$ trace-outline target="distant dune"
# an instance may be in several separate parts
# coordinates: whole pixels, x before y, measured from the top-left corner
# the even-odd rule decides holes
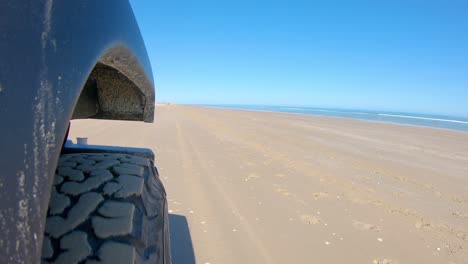
[[[152,148],[156,154],[156,163],[167,190],[172,221],[188,219],[188,227],[175,221],[171,233],[177,238],[173,245],[174,263],[404,263],[468,263],[468,133],[445,130],[360,121],[349,119],[273,113],[215,109],[164,104],[158,105],[154,124],[112,121],[79,120],[72,123],[71,137],[89,137],[88,143]]]

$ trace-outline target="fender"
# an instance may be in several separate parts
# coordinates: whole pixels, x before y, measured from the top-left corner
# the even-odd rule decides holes
[[[72,118],[94,118],[153,121],[154,103],[154,86],[151,68],[143,40],[128,0],[33,1],[21,0],[5,0],[0,2],[0,196],[0,263],[40,263],[43,232],[53,176],[69,122]],[[89,93],[83,93],[86,86]]]

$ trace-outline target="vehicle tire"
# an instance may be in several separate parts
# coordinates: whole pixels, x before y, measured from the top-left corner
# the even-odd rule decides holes
[[[61,154],[52,188],[43,242],[42,255],[42,263],[127,263],[170,263],[170,251],[166,194],[152,161],[144,158],[122,154],[80,154]]]

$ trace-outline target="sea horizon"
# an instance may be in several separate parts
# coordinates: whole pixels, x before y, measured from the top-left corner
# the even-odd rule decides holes
[[[263,111],[312,115],[334,117],[348,118],[369,121],[383,122],[396,124],[409,125],[446,129],[459,131],[468,132],[468,117],[452,115],[430,114],[406,112],[389,111],[381,110],[346,109],[342,108],[313,107],[305,106],[285,106],[263,105],[251,105],[229,104],[191,104],[197,106],[212,107],[216,108],[245,110],[258,111]]]

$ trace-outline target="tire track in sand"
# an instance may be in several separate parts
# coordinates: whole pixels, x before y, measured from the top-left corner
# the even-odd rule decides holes
[[[231,198],[222,185],[213,175],[210,171],[211,170],[206,164],[206,158],[204,159],[201,152],[195,147],[190,137],[185,138],[186,142],[191,150],[194,154],[195,163],[200,165],[201,174],[205,176],[203,179],[205,183],[209,181],[210,185],[214,186],[214,189],[211,191],[219,194],[214,197],[220,197],[226,206],[229,210],[227,211],[233,212],[238,219],[244,219],[239,222],[241,229],[245,231],[249,240],[253,243],[244,243],[247,244],[254,245],[255,249],[253,251],[259,253],[256,255],[262,258],[261,263],[276,263],[273,259],[264,245],[262,241],[258,236],[251,225],[246,219],[240,211],[239,208]],[[181,133],[181,136],[184,137],[181,131],[178,123],[178,133]],[[202,128],[199,124],[195,124],[200,128],[206,130],[206,128]],[[205,134],[210,134],[205,131],[204,131]]]
[[[200,176],[199,170],[195,168],[193,160],[192,147],[188,146],[187,139],[183,134],[182,129],[178,120],[175,121],[177,143],[179,146],[181,167],[183,174],[178,176],[184,179],[178,183],[184,183],[185,186],[180,186],[180,188],[184,188],[185,200],[190,199],[191,203],[189,204],[183,204],[176,202],[182,206],[188,206],[187,210],[191,209],[189,213],[193,212],[192,208],[196,207],[197,213],[202,212],[206,215],[211,215],[214,210],[210,198],[203,189],[207,187],[201,184],[203,181]],[[223,247],[215,247],[215,250],[208,255],[204,255],[203,245],[193,244],[196,262],[205,263],[207,259],[211,259],[229,256],[230,259],[234,259],[230,251]],[[197,230],[191,228],[190,230],[193,241],[202,241],[205,239],[195,239]],[[192,215],[185,214],[190,225]],[[218,237],[212,237],[211,241],[217,241]],[[211,237],[213,232],[210,232]],[[193,227],[198,225],[194,224]],[[180,200],[180,196],[179,198],[176,200]],[[197,250],[198,247],[201,250]],[[214,251],[216,255],[213,254]]]

